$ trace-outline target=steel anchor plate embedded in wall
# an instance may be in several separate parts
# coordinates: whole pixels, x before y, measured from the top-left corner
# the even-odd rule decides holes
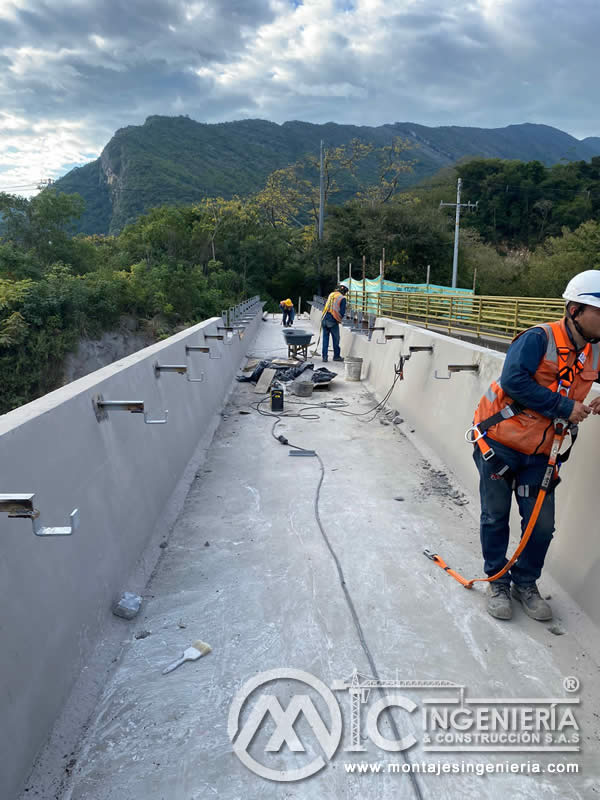
[[[144,401],[136,400],[104,400],[103,395],[95,395],[92,399],[93,408],[98,422],[108,419],[108,411],[125,411],[136,414],[143,414],[145,424],[167,424],[168,410],[164,410],[164,419],[150,419],[147,411],[145,410]]]
[[[209,355],[209,359],[213,360],[217,360],[223,357],[219,354],[213,355],[213,351],[207,346],[192,346],[186,345],[186,356],[189,357],[189,353],[193,352],[197,352],[204,353]]]
[[[39,537],[52,536],[60,536],[71,535],[79,526],[79,513],[78,509],[74,509],[70,515],[69,525],[65,527],[50,527],[42,526],[40,519],[40,513],[33,505],[34,493],[28,494],[0,494],[0,512],[6,512],[10,518],[23,518],[31,520],[34,534]]]
[[[469,365],[447,365],[448,375],[442,375],[438,373],[438,370],[435,370],[434,377],[437,379],[447,380],[451,379],[453,373],[462,372],[470,372],[476,374],[479,372],[479,364],[473,364]]]
[[[160,378],[162,372],[173,373],[185,375],[188,382],[203,382],[205,374],[202,370],[200,373],[200,377],[196,378],[192,378],[190,375],[189,370],[187,365],[162,365],[155,361],[153,367],[156,378]]]

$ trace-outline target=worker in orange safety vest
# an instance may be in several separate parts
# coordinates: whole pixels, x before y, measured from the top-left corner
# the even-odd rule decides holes
[[[600,414],[600,396],[584,404],[592,384],[600,375],[600,270],[589,270],[575,276],[565,288],[566,314],[562,320],[535,326],[518,335],[508,350],[501,377],[490,385],[477,406],[470,440],[474,443],[473,456],[480,475],[480,536],[485,571],[488,576],[496,575],[507,563],[506,553],[509,540],[509,520],[513,491],[516,497],[524,531],[534,506],[538,489],[545,473],[554,436],[554,420],[561,419],[568,421],[573,442],[579,425],[591,414]],[[494,618],[506,620],[512,617],[511,597],[520,601],[525,612],[534,619],[544,621],[552,618],[552,609],[536,588],[554,531],[554,489],[559,479],[555,473],[555,479],[543,503],[530,539],[511,570],[489,584],[487,610]],[[564,463],[569,452],[559,459]]]
[[[322,336],[322,360],[327,363],[328,359],[329,341],[331,335],[333,346],[333,361],[342,362],[345,360],[341,357],[340,346],[340,337],[339,326],[344,317],[346,309],[346,296],[348,289],[344,284],[340,284],[329,296],[325,304],[321,320]]]

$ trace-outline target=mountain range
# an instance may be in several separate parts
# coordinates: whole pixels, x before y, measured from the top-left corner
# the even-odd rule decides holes
[[[548,166],[563,161],[589,160],[600,153],[600,136],[581,140],[550,126],[527,123],[492,129],[453,126],[429,127],[413,123],[395,123],[374,127],[292,121],[280,124],[258,119],[252,119],[212,124],[197,122],[186,116],[150,116],[143,125],[126,127],[118,130],[95,161],[74,169],[54,183],[55,189],[69,193],[77,192],[85,199],[86,208],[77,229],[85,233],[116,233],[150,208],[166,204],[189,204],[207,197],[248,196],[262,189],[269,174],[296,161],[307,153],[318,154],[321,139],[330,147],[340,146],[356,138],[380,148],[399,136],[413,145],[406,158],[416,162],[412,171],[402,176],[403,187],[410,186],[465,157],[538,160]]]

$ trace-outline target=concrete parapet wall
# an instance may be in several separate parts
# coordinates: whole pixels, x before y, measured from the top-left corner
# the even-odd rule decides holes
[[[0,798],[14,799],[93,648],[114,600],[118,599],[151,537],[156,531],[194,453],[203,439],[209,441],[235,374],[262,321],[260,312],[248,325],[242,339],[235,335],[230,346],[216,340],[204,341],[204,334],[216,334],[221,318],[208,320],[76,381],[0,418],[0,493],[33,493],[44,526],[65,526],[72,508],[80,510],[81,526],[72,536],[39,538],[33,534],[31,521],[0,515],[0,585],[2,593],[0,680]],[[164,409],[169,410],[168,424],[146,425],[142,415],[110,410],[107,420],[97,422],[91,399],[99,393],[106,400],[143,400],[152,418],[161,417]],[[163,372],[157,379],[152,365],[157,361],[163,364],[188,364],[193,378],[204,370],[205,381],[191,384],[184,375]],[[190,353],[186,363],[185,345],[208,345],[222,357],[210,360],[208,354]]]
[[[405,380],[398,382],[389,402],[390,407],[396,408],[418,435],[455,474],[471,494],[478,496],[478,474],[472,459],[472,447],[465,442],[464,436],[480,398],[491,382],[501,375],[505,354],[389,319],[377,319],[376,327],[385,327],[385,331],[375,331],[370,343],[365,335],[354,333],[344,327],[341,332],[342,355],[363,357],[363,377],[379,398],[384,396],[392,384],[395,363],[401,353],[408,354],[410,346],[433,345],[433,354],[417,351],[405,365]],[[597,577],[600,566],[600,539],[597,535],[600,513],[600,494],[597,490],[599,461],[600,417],[591,417],[580,426],[580,435],[571,458],[562,471],[563,482],[557,490],[556,532],[546,562],[547,569],[596,624],[600,626],[600,582]],[[479,364],[479,373],[455,373],[450,380],[435,380],[435,370],[446,376],[448,364]],[[386,344],[377,344],[376,340],[385,335],[405,335],[404,340],[391,340]],[[321,312],[314,308],[311,313],[312,325],[318,329]],[[518,517],[515,509],[512,530],[518,531]],[[599,390],[593,387],[589,398],[599,395]]]

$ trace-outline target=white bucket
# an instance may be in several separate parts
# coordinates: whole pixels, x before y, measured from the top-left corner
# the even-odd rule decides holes
[[[363,360],[362,358],[346,356],[344,360],[345,366],[345,381],[361,381],[361,372]]]

